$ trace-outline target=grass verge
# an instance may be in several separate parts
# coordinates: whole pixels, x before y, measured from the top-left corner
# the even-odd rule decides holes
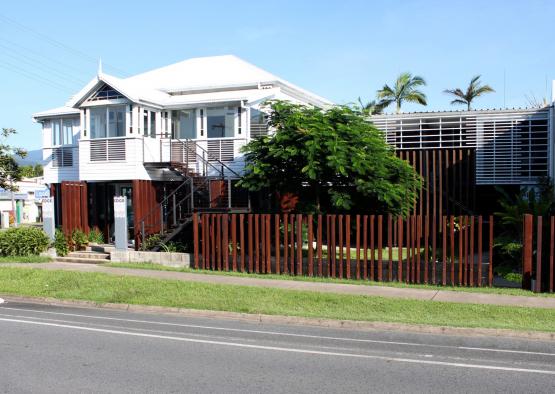
[[[46,263],[51,261],[51,258],[42,256],[0,256],[0,264],[3,263]]]
[[[347,284],[351,284],[371,286],[380,286],[402,288],[411,288],[433,290],[440,290],[479,293],[507,295],[543,297],[555,297],[555,293],[536,293],[518,288],[482,287],[467,287],[445,286],[410,284],[395,282],[380,282],[364,280],[348,279],[340,279],[316,277],[286,275],[266,274],[252,274],[248,273],[204,270],[200,270],[188,268],[178,268],[149,263],[106,263],[105,266],[120,268],[145,269],[150,270],[184,272],[197,274],[218,275],[267,279],[301,281],[327,283]]]
[[[52,297],[60,299],[89,300],[101,303],[107,302],[189,308],[196,309],[322,318],[438,325],[461,327],[496,328],[555,332],[555,309],[530,308],[436,302],[334,294],[242,286],[208,284],[191,282],[115,276],[106,274],[60,271],[49,271],[24,268],[0,267],[0,294],[45,297]]]

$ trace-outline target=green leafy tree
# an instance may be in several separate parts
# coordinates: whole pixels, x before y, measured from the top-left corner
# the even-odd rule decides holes
[[[20,173],[23,178],[29,178],[38,177],[43,175],[43,169],[42,165],[38,164],[34,165],[24,165],[19,167],[19,169]]]
[[[14,147],[8,144],[7,140],[10,135],[17,134],[14,128],[2,128],[2,132],[0,134],[0,188],[12,191],[17,191],[17,186],[12,183],[21,180],[21,174],[15,157],[18,156],[22,158],[26,157],[27,153],[24,149]]]
[[[336,107],[326,110],[274,100],[270,105],[269,126],[275,130],[275,134],[254,139],[244,147],[246,162],[245,173],[239,184],[250,191],[266,190],[281,194],[292,193],[299,197],[301,206],[311,206],[317,213],[322,211],[321,197],[325,194],[332,209],[387,212],[398,214],[406,214],[412,205],[421,180],[410,165],[396,157],[392,149],[385,141],[383,134],[364,118],[361,113],[348,107]]]
[[[420,104],[425,106],[427,103],[426,95],[418,89],[418,87],[427,85],[425,81],[421,76],[412,76],[411,73],[406,72],[399,75],[393,87],[385,84],[382,89],[377,91],[377,98],[380,100],[379,105],[384,109],[395,102],[396,108],[396,113],[400,113],[403,102],[408,102]]]
[[[451,89],[447,89],[443,92],[455,97],[457,97],[451,101],[451,105],[467,105],[467,110],[471,110],[471,103],[478,97],[483,95],[487,93],[496,92],[491,86],[487,85],[481,85],[480,78],[482,76],[478,75],[473,77],[465,92],[461,88]]]

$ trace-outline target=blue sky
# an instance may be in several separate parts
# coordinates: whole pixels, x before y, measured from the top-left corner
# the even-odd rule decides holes
[[[478,74],[498,91],[477,101],[476,108],[520,107],[529,105],[530,98],[540,99],[551,94],[551,80],[555,78],[555,57],[552,19],[555,14],[555,1],[349,1],[209,1],[113,1],[97,0],[92,2],[27,0],[3,2],[0,14],[0,127],[15,127],[19,133],[10,142],[29,149],[41,148],[40,127],[31,121],[31,113],[62,105],[96,74],[98,57],[102,57],[105,72],[123,77],[193,57],[223,54],[235,54],[279,76],[338,103],[352,102],[360,96],[370,100],[384,83],[391,83],[400,72],[407,71],[423,76],[429,84],[423,89],[429,98],[428,110],[450,109],[449,98],[441,92],[446,88],[465,87],[473,75]],[[404,110],[417,110],[422,107],[407,105]]]

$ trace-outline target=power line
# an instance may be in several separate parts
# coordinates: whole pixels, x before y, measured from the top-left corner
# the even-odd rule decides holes
[[[96,63],[97,59],[79,50],[69,46],[42,33],[37,31],[14,20],[0,13],[0,18],[9,23],[10,23],[21,30],[25,30],[32,33],[53,45],[66,50],[75,54],[91,62]],[[113,70],[121,73],[124,75],[128,74],[126,72],[114,66],[108,64],[104,64]]]
[[[72,66],[72,63],[63,62],[52,57],[46,55],[28,47],[26,47],[18,43],[9,40],[4,37],[0,38],[3,42],[9,46],[11,46],[11,50],[15,52],[28,52],[36,55],[58,65],[64,68],[67,68],[72,70],[80,75],[83,73],[83,70],[84,69]]]
[[[54,88],[64,92],[65,93],[69,93],[73,92],[73,89],[41,76],[26,70],[23,70],[16,66],[12,64],[4,62],[0,62],[0,67],[19,74],[37,82],[49,85]]]
[[[64,72],[43,63],[39,63],[34,59],[22,54],[16,54],[5,52],[4,55],[8,56],[13,59],[21,63],[36,67],[41,69],[49,69],[51,74],[57,74],[58,77],[67,80],[68,78],[73,80],[73,81],[82,85],[87,83],[83,80],[64,73]],[[8,48],[0,43],[0,47],[5,48],[9,51],[12,49]],[[29,58],[31,60],[25,60]]]

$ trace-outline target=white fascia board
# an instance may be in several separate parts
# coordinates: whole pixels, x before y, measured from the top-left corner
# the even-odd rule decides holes
[[[39,112],[32,115],[33,122],[40,122],[48,118],[56,117],[69,116],[78,116],[80,112],[78,109],[67,107],[61,107]]]
[[[71,98],[66,104],[67,107],[76,107],[84,98],[90,94],[97,88],[97,84],[98,84],[100,80],[99,81],[98,75],[97,77],[93,78],[87,85]]]
[[[334,103],[320,96],[314,94],[308,91],[290,83],[283,80],[279,80],[274,83],[282,88],[283,93],[287,94],[299,99],[301,101],[306,102],[312,105],[324,108],[328,108],[335,105]]]
[[[266,82],[261,82],[257,83],[247,83],[233,84],[217,85],[195,86],[187,86],[178,88],[164,89],[160,89],[160,91],[173,95],[182,95],[214,92],[223,91],[255,89],[259,89],[258,88],[260,84],[266,84]],[[175,94],[180,93],[182,94]]]

